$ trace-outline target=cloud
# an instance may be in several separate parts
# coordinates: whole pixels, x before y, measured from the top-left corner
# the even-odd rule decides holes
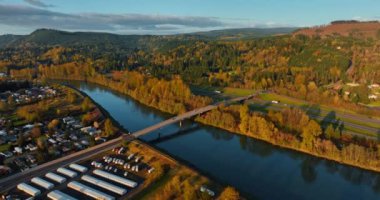
[[[223,19],[214,17],[186,16],[159,15],[139,14],[132,13],[122,14],[83,13],[65,13],[53,11],[48,9],[35,6],[4,4],[0,4],[0,29],[0,33],[10,33],[3,31],[18,30],[17,33],[27,33],[39,28],[47,28],[71,31],[93,31],[110,32],[124,34],[168,34],[185,33],[230,28],[255,27],[277,27],[282,25],[272,22],[259,22],[249,19],[231,19],[227,18]],[[35,0],[24,0],[30,2],[42,2]],[[2,30],[5,26],[6,29]]]
[[[50,7],[54,7],[52,5],[43,3],[42,1],[38,0],[25,0],[23,1],[33,6],[44,8]]]
[[[97,31],[103,31],[123,33],[126,32],[130,33],[134,31],[137,33],[154,33],[155,30],[159,32],[155,34],[166,33],[171,33],[188,31],[192,29],[196,30],[201,29],[213,29],[223,27],[226,25],[223,21],[217,18],[209,17],[187,16],[156,15],[136,14],[112,14],[86,13],[68,14],[35,7],[20,5],[8,5],[0,4],[0,24],[10,26],[27,27],[32,30],[38,28],[48,28],[70,30]]]

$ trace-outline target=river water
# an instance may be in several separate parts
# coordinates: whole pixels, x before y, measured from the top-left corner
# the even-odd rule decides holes
[[[250,199],[304,199],[308,200],[331,199],[348,199],[363,200],[380,199],[380,174],[363,170],[314,157],[297,152],[280,148],[257,140],[238,135],[222,130],[198,124],[190,121],[185,121],[180,128],[179,124],[171,125],[162,129],[144,136],[143,140],[148,141],[172,155],[188,163],[217,181],[237,188],[242,194]],[[109,112],[111,116],[125,128],[133,132],[157,123],[169,117],[169,115],[143,105],[126,96],[117,93],[98,85],[82,82],[70,82],[88,95]]]

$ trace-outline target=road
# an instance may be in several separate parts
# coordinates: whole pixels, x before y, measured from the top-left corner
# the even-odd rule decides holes
[[[305,111],[312,113],[307,115],[311,118],[320,121],[325,121],[333,124],[338,123],[338,119],[343,122],[345,127],[352,127],[352,128],[372,133],[376,135],[380,133],[380,129],[375,127],[367,126],[351,122],[351,121],[355,121],[362,122],[363,124],[368,123],[375,123],[380,124],[380,120],[366,117],[367,116],[356,115],[347,113],[335,112],[335,116],[334,119],[325,119],[329,112],[328,110],[320,110],[320,114],[313,114],[313,108],[309,108],[309,109]],[[283,104],[283,103],[274,104],[270,101],[267,101],[259,99],[250,100],[250,103],[261,104],[265,105],[264,108],[268,110],[281,111],[283,108],[288,107],[298,108],[303,109],[299,106]],[[345,132],[352,135],[356,135],[361,137],[365,137],[373,139],[377,139],[377,136],[363,135],[362,133],[358,133],[353,131],[345,130]],[[352,120],[348,122],[347,120]]]
[[[78,162],[82,160],[87,159],[96,155],[102,152],[110,150],[120,145],[120,142],[124,140],[132,140],[135,138],[128,136],[122,136],[115,139],[106,142],[69,155],[43,164],[22,172],[7,177],[0,180],[0,193],[3,193],[14,187],[21,182],[25,182],[34,177],[38,176],[42,176],[48,172],[52,171],[59,167],[62,167],[74,162]]]

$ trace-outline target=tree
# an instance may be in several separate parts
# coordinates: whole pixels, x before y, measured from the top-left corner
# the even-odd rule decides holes
[[[218,199],[221,200],[239,200],[241,199],[240,196],[239,192],[234,188],[229,186],[227,187],[226,187],[220,195]]]
[[[89,111],[91,109],[92,105],[92,104],[91,100],[87,97],[86,96],[81,105],[82,110],[85,112]]]
[[[327,139],[331,139],[333,136],[335,131],[333,125],[331,124],[326,128],[325,132],[325,136]]]
[[[67,97],[66,98],[69,103],[74,103],[77,99],[77,98],[76,94],[72,91],[71,90],[67,93]]]
[[[241,121],[239,127],[241,132],[243,133],[247,133],[247,130],[249,126],[249,109],[247,105],[244,105],[240,107],[240,117]]]
[[[301,74],[297,74],[295,78],[295,79],[294,83],[297,88],[300,88],[302,84],[303,85],[305,82],[305,75]]]
[[[51,130],[52,130],[56,129],[59,124],[60,123],[58,119],[53,119],[48,125],[48,129]]]
[[[45,138],[41,136],[37,138],[37,146],[40,151],[43,151],[47,149],[47,143]]]
[[[193,186],[188,179],[183,183],[184,185],[184,187],[183,196],[185,200],[190,200],[197,199],[196,194],[194,190]]]
[[[115,129],[113,125],[111,120],[108,117],[105,121],[104,130],[105,136],[109,137],[110,136],[114,135],[115,133]]]
[[[303,140],[302,143],[305,149],[311,150],[314,148],[314,144],[317,137],[318,137],[323,133],[319,124],[313,120],[310,120],[308,124],[303,128],[302,135]]]
[[[314,81],[310,81],[312,82],[309,82],[307,88],[309,92],[312,92],[317,90],[318,88]]]
[[[8,110],[8,104],[5,102],[0,100],[0,111],[3,111],[1,112]]]
[[[32,138],[36,138],[40,137],[41,133],[41,131],[39,127],[38,126],[34,126],[32,130],[31,131],[31,136]]]
[[[23,134],[20,134],[18,137],[17,141],[17,145],[21,147],[22,146],[25,144],[25,139]]]
[[[13,96],[9,96],[7,100],[7,103],[12,106],[13,105],[15,104],[15,101]]]

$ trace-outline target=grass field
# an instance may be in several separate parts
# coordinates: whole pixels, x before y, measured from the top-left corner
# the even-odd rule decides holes
[[[2,144],[4,145],[0,145],[0,152],[3,152],[8,151],[11,145],[9,144]]]
[[[365,121],[365,117],[363,120],[357,120],[340,116],[329,116],[330,112],[335,112],[333,111],[324,109],[320,109],[319,106],[314,106],[316,105],[311,106],[302,104],[297,104],[303,106],[298,106],[306,112],[311,118],[315,119],[319,122],[326,118],[333,120],[340,120],[344,122],[355,124],[363,126],[376,128],[380,130],[380,124],[371,122]],[[281,104],[265,103],[261,102],[257,100],[253,100],[249,102],[250,109],[259,112],[268,113],[270,110],[279,111],[287,107],[283,105],[284,101],[279,100],[281,98],[274,98],[274,95],[267,96],[266,102],[273,98],[273,100],[281,101]],[[343,132],[344,131],[348,133],[353,133],[372,137],[376,137],[378,133],[355,127],[348,125],[350,124],[345,124]],[[296,106],[289,101],[285,101],[289,105]],[[281,99],[284,100],[284,98]]]
[[[262,93],[264,94],[260,94],[260,98],[264,100],[269,101],[275,100],[285,104],[300,106],[308,106],[308,105],[305,101],[299,100],[292,98],[280,95],[279,95],[272,93]]]
[[[237,96],[247,96],[252,94],[256,92],[257,91],[252,89],[248,89],[234,88],[227,87],[223,89],[223,93],[226,95]]]
[[[376,123],[370,122],[365,120],[367,116],[353,112],[353,111],[340,108],[333,108],[328,106],[322,105],[313,105],[305,101],[298,99],[272,93],[264,93],[259,96],[261,100],[267,101],[271,101],[275,100],[280,102],[280,104],[272,104],[258,103],[254,101],[250,102],[250,108],[256,111],[266,113],[270,110],[280,110],[288,106],[294,106],[298,107],[302,109],[309,115],[316,117],[320,117],[324,118],[331,113],[334,112],[341,114],[349,114],[354,115],[359,117],[364,120],[358,120],[342,116],[336,116],[335,118],[346,122],[363,126],[371,127],[376,128],[380,130],[380,123]],[[203,87],[193,86],[192,90],[196,91],[197,94],[202,95],[213,97],[214,100],[220,100],[222,96],[226,98],[227,97],[246,96],[251,94],[255,92],[255,90],[249,89],[231,88],[227,87],[222,89],[222,88],[211,87],[207,86]],[[346,125],[344,129],[346,131],[373,137],[377,135],[377,133],[371,132]],[[215,94],[216,89],[224,92],[221,94]],[[374,105],[380,104],[380,102],[374,102]]]
[[[368,106],[373,107],[380,107],[380,101],[376,101],[369,103]]]
[[[171,180],[174,176],[175,175],[171,172],[174,170],[170,170],[170,171],[166,173],[158,180],[143,190],[134,197],[131,199],[136,200],[141,200],[150,199],[154,194]]]

